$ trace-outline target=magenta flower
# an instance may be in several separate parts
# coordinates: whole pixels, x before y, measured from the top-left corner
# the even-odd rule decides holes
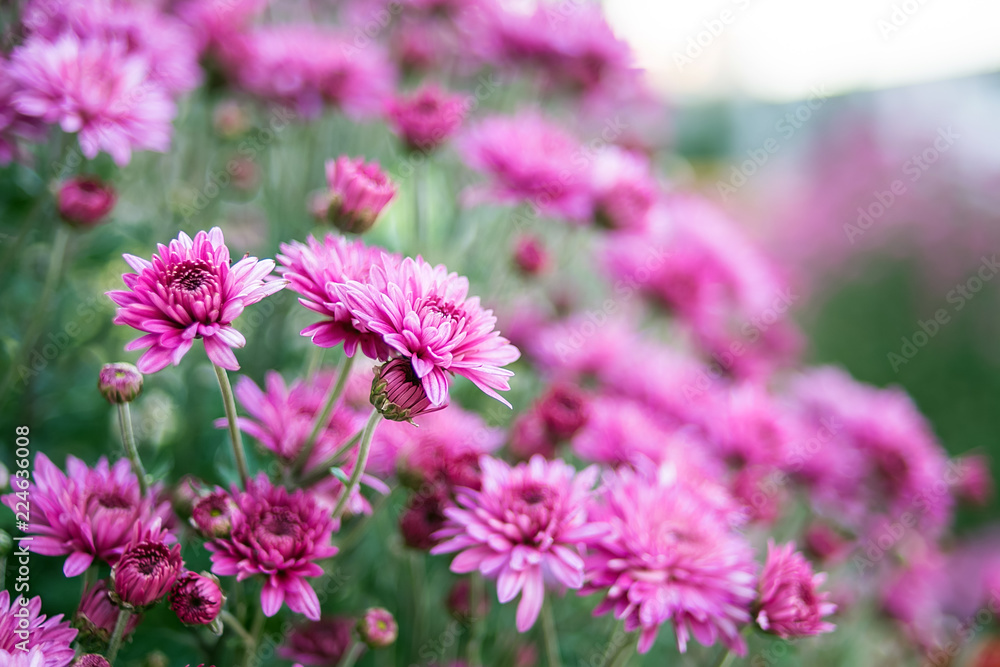
[[[302,305],[322,315],[325,319],[303,329],[301,335],[311,337],[314,344],[323,347],[333,347],[343,342],[346,356],[354,356],[359,345],[364,356],[382,360],[390,356],[389,348],[380,335],[371,331],[360,322],[354,322],[350,312],[334,287],[338,284],[351,280],[364,282],[368,280],[372,266],[390,266],[399,262],[399,258],[379,248],[369,247],[359,241],[352,241],[329,233],[321,243],[311,236],[307,240],[307,246],[296,241],[289,244],[282,244],[277,259],[281,265],[278,270],[289,282],[289,288],[302,296],[299,300]]]
[[[179,543],[169,547],[167,543],[175,540],[156,522],[149,529],[136,529],[131,540],[111,571],[112,599],[122,607],[134,612],[143,610],[157,603],[168,594],[183,569]]]
[[[230,535],[239,509],[233,497],[223,490],[219,489],[197,500],[194,504],[192,509],[191,524],[206,538],[225,538]]]
[[[365,163],[363,158],[350,158],[346,156],[341,156],[334,160],[326,161],[326,176],[329,188],[329,205],[325,217],[333,223],[335,227],[345,232],[359,234],[363,233],[371,228],[384,208],[396,195],[397,188],[380,167],[377,162]]]
[[[599,152],[591,167],[591,186],[593,190],[595,220],[600,226],[617,230],[642,231],[648,224],[648,216],[657,198],[657,188],[650,171],[649,159],[614,146]]]
[[[62,621],[62,614],[47,619],[41,612],[42,601],[39,596],[29,600],[20,596],[11,600],[9,591],[3,590],[0,594],[0,665],[18,665],[17,660],[32,656],[30,660],[20,663],[32,667],[65,667],[74,659],[75,652],[71,645],[77,634],[68,621]],[[19,645],[28,648],[27,654]]]
[[[506,604],[521,592],[516,618],[517,629],[524,633],[533,625],[541,609],[546,581],[576,590],[584,584],[584,562],[578,548],[579,543],[599,537],[604,531],[604,527],[589,522],[587,516],[588,497],[599,472],[595,466],[578,473],[562,460],[548,461],[539,456],[513,468],[499,460],[484,455],[480,463],[483,473],[481,491],[458,489],[457,506],[444,509],[449,522],[435,537],[448,539],[431,550],[432,555],[459,551],[450,568],[458,574],[478,570],[488,577],[496,577],[499,601]]]
[[[57,204],[59,213],[63,220],[74,226],[85,228],[93,227],[109,214],[116,202],[116,193],[112,186],[95,177],[87,176],[78,176],[63,183],[60,187],[57,197]]]
[[[193,241],[184,231],[166,247],[160,244],[151,262],[129,254],[124,255],[126,262],[138,272],[122,275],[128,289],[106,293],[119,307],[114,323],[126,325],[148,333],[126,345],[126,350],[148,349],[136,363],[142,373],[156,372],[171,364],[177,365],[198,338],[203,339],[207,355],[214,364],[229,370],[239,370],[239,365],[231,348],[242,348],[247,339],[231,325],[245,308],[278,291],[288,283],[284,280],[263,280],[274,269],[274,260],[246,256],[230,267],[230,255],[221,230],[217,226],[208,232],[199,231]]]
[[[36,35],[14,51],[11,58],[11,75],[18,88],[12,99],[18,113],[52,124],[58,123],[64,132],[78,133],[81,150],[87,158],[94,158],[100,150],[106,150],[120,167],[128,164],[133,150],[152,150],[165,153],[169,148],[175,105],[159,85],[151,81],[148,59],[127,54],[124,42],[100,39],[81,39],[70,31],[51,41]]]
[[[357,626],[358,633],[362,641],[371,648],[384,648],[395,642],[398,634],[398,626],[391,612],[383,608],[369,608],[359,620]]]
[[[186,625],[209,625],[216,621],[220,613],[226,597],[222,592],[217,578],[209,574],[198,574],[187,570],[177,578],[169,594],[170,607],[176,613],[179,620]]]
[[[515,242],[513,257],[515,265],[525,274],[530,276],[542,273],[548,266],[550,262],[550,257],[541,239],[532,235],[525,235],[518,238]]]
[[[106,645],[112,635],[119,613],[119,608],[110,598],[108,585],[106,580],[99,580],[92,586],[85,590],[74,618],[74,625],[79,628],[82,635],[92,639],[100,645]],[[130,617],[126,625],[124,637],[129,637],[141,620],[141,615],[134,614]]]
[[[398,267],[373,267],[368,284],[352,279],[333,288],[347,306],[355,322],[380,335],[393,353],[409,359],[432,406],[441,406],[447,401],[449,375],[456,374],[467,378],[488,395],[508,405],[496,390],[509,390],[507,379],[514,373],[501,367],[518,359],[520,352],[494,329],[496,319],[491,310],[483,310],[477,297],[468,298],[468,279],[449,272],[444,265],[432,266],[419,258],[405,258]]]
[[[20,89],[12,76],[10,62],[5,58],[0,57],[0,165],[5,165],[14,159],[20,159],[25,156],[19,145],[19,139],[41,140],[45,134],[45,125],[40,119],[20,113],[13,107],[12,98]]]
[[[79,657],[73,665],[73,667],[112,667],[106,658],[98,654],[84,654]]]
[[[114,564],[131,537],[134,526],[151,527],[155,522],[168,520],[171,511],[168,502],[157,503],[151,494],[143,497],[137,480],[127,459],[121,459],[111,467],[103,457],[92,470],[76,457],[67,457],[68,476],[59,470],[43,453],[36,454],[32,486],[28,490],[32,502],[31,520],[28,532],[34,535],[31,552],[49,556],[69,555],[62,568],[66,577],[76,577],[92,565],[95,558]],[[18,500],[14,493],[3,497],[3,502],[13,510]]]
[[[123,362],[107,364],[102,367],[98,379],[98,387],[103,396],[112,404],[118,404],[131,402],[140,395],[143,385],[143,377],[134,365]]]
[[[434,405],[428,397],[421,380],[416,374],[410,361],[405,358],[397,357],[376,368],[371,391],[371,404],[389,421],[411,421],[413,417],[434,412],[447,407],[447,403]]]
[[[424,87],[409,97],[396,97],[389,105],[387,114],[393,128],[406,144],[409,149],[415,151],[430,151],[445,142],[460,126],[466,112],[465,100],[457,96],[450,95],[433,85]]]
[[[324,617],[293,628],[277,651],[279,657],[307,665],[336,667],[353,642],[352,632],[355,626],[355,620],[339,617]]]
[[[685,652],[690,635],[706,646],[720,640],[731,650],[742,655],[747,650],[739,626],[750,621],[750,606],[755,597],[754,561],[751,549],[745,538],[733,531],[710,499],[697,487],[686,483],[684,475],[672,476],[662,469],[658,477],[650,472],[638,473],[624,467],[606,481],[603,505],[594,509],[594,519],[606,522],[611,530],[605,538],[592,544],[586,567],[587,582],[581,593],[605,592],[606,598],[595,610],[595,615],[613,611],[628,632],[641,630],[638,647],[641,654],[651,649],[662,623],[672,622],[680,651]]]
[[[580,170],[580,160],[587,161],[579,142],[554,123],[533,113],[522,113],[514,116],[497,116],[486,119],[463,135],[458,144],[459,151],[469,167],[490,175],[492,182],[487,195],[502,202],[526,201],[543,214],[561,216],[573,221],[585,221],[591,213],[590,192],[587,175]]]
[[[285,602],[291,610],[314,620],[320,619],[319,597],[304,579],[322,575],[323,569],[313,561],[333,556],[339,550],[329,543],[334,527],[328,507],[315,501],[310,493],[300,490],[290,493],[284,487],[274,487],[262,473],[247,486],[246,491],[233,493],[240,512],[235,514],[231,535],[213,540],[205,546],[212,553],[213,571],[216,575],[235,576],[241,581],[256,574],[266,575],[260,598],[263,610],[268,617],[275,615]]]
[[[773,540],[769,540],[767,557],[759,584],[759,597],[755,605],[757,624],[764,630],[785,639],[810,636],[833,631],[836,627],[822,618],[836,611],[836,605],[828,601],[829,593],[819,592],[818,588],[826,579],[825,573],[814,574],[811,566],[801,553],[795,551],[794,543],[776,547]]]

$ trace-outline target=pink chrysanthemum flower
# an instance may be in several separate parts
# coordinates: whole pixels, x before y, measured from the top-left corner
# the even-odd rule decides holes
[[[390,103],[387,113],[393,128],[406,144],[409,149],[415,151],[430,151],[443,143],[457,130],[463,119],[467,109],[465,101],[460,97],[448,94],[435,85],[425,86],[410,97],[397,97]]]
[[[31,547],[31,552],[49,556],[67,556],[63,570],[66,577],[76,577],[92,565],[95,558],[114,564],[131,537],[134,526],[151,526],[155,522],[168,520],[171,510],[168,502],[156,503],[151,494],[143,497],[136,478],[127,459],[120,460],[111,467],[103,457],[92,470],[73,456],[67,457],[68,475],[59,470],[43,453],[36,455],[32,486],[28,490],[32,502],[31,520],[28,532],[34,535]],[[3,497],[3,502],[12,509],[19,500],[13,493]]]
[[[456,374],[467,378],[488,395],[508,405],[496,390],[509,390],[508,378],[514,373],[501,367],[518,359],[521,353],[494,329],[496,318],[491,311],[481,308],[478,297],[468,297],[468,280],[448,271],[444,265],[433,266],[419,258],[405,258],[397,268],[373,267],[368,283],[351,280],[332,287],[347,306],[355,324],[363,323],[367,329],[381,335],[393,354],[408,358],[432,406],[442,405],[447,401],[449,374]]]
[[[611,146],[598,153],[591,167],[591,185],[593,192],[595,221],[600,225],[610,229],[634,231],[642,231],[648,223],[647,218],[657,196],[657,186],[650,172],[649,159],[615,146]]]
[[[320,603],[315,592],[306,581],[307,577],[321,576],[323,569],[313,561],[333,556],[339,550],[329,543],[334,527],[328,507],[315,501],[307,491],[299,490],[291,493],[283,487],[274,487],[263,473],[248,484],[246,491],[233,493],[239,510],[233,518],[232,531],[227,538],[213,540],[205,546],[212,553],[213,573],[224,576],[236,576],[239,581],[260,573],[266,577],[260,597],[265,616],[274,616],[284,602],[293,611],[315,620],[320,618]]]
[[[112,599],[120,606],[132,612],[142,611],[163,599],[174,585],[183,568],[179,544],[169,545],[175,539],[156,521],[148,530],[137,527],[118,561],[111,570]]]
[[[19,596],[12,600],[9,591],[0,591],[0,665],[18,665],[17,659],[32,656],[30,660],[20,663],[32,667],[65,667],[74,659],[75,652],[71,645],[77,634],[68,621],[62,621],[62,614],[49,618],[41,614],[42,601],[39,596],[28,600]],[[27,647],[27,653],[21,647]]]
[[[130,254],[124,254],[125,261],[138,272],[122,275],[128,289],[106,293],[119,307],[114,322],[149,333],[127,344],[126,350],[148,349],[136,364],[142,373],[156,372],[171,364],[177,365],[198,338],[203,339],[207,355],[214,364],[229,370],[239,370],[239,365],[231,348],[244,347],[247,339],[231,325],[245,308],[278,291],[288,283],[284,280],[264,280],[274,268],[274,260],[246,256],[230,267],[230,255],[220,228],[214,227],[209,232],[199,231],[193,241],[184,231],[168,246],[158,245],[158,253],[148,261]]]
[[[595,466],[580,472],[561,460],[547,461],[539,456],[513,468],[499,460],[484,455],[479,463],[483,472],[481,491],[459,489],[457,496],[457,507],[445,508],[449,522],[435,537],[448,539],[431,550],[435,554],[461,551],[452,562],[451,570],[459,574],[478,570],[487,576],[496,577],[499,601],[506,604],[521,592],[516,618],[517,629],[523,633],[533,625],[541,609],[546,581],[576,590],[583,585],[584,563],[577,544],[603,535],[603,527],[589,522],[587,516],[588,499],[599,472]]]
[[[523,113],[513,116],[497,116],[486,119],[463,135],[458,141],[458,149],[469,166],[490,176],[493,181],[488,191],[489,196],[504,202],[526,201],[543,214],[561,216],[573,221],[585,221],[591,213],[590,192],[587,175],[580,170],[581,159],[586,160],[579,142],[559,126],[534,113]]]
[[[587,582],[581,593],[605,592],[606,598],[595,610],[595,615],[613,611],[616,617],[623,620],[628,633],[640,629],[639,650],[643,654],[652,647],[662,623],[672,622],[680,651],[685,652],[690,635],[706,646],[721,640],[728,648],[742,655],[747,648],[739,627],[750,621],[750,606],[755,597],[753,553],[745,538],[734,532],[715,507],[694,487],[686,483],[682,475],[666,474],[662,468],[658,477],[647,470],[639,473],[625,467],[608,478],[603,496],[604,504],[594,509],[594,519],[606,522],[612,530],[605,538],[591,545],[586,567]]]
[[[279,657],[307,665],[338,665],[341,659],[351,646],[355,624],[353,619],[341,617],[324,617],[293,628],[277,651]]]
[[[359,345],[364,356],[374,359],[385,359],[390,355],[389,348],[380,335],[369,330],[361,322],[354,322],[348,307],[333,287],[349,280],[367,282],[372,266],[391,266],[397,264],[400,258],[376,247],[369,247],[359,240],[351,241],[341,236],[327,234],[322,243],[310,235],[306,245],[294,240],[291,244],[282,244],[277,259],[280,264],[278,270],[289,282],[289,288],[302,296],[299,300],[302,305],[322,315],[325,319],[307,327],[300,332],[302,336],[310,336],[315,344],[321,347],[333,347],[343,342],[346,356],[354,356]]]
[[[64,132],[78,132],[81,150],[87,158],[94,158],[100,150],[106,150],[120,167],[128,164],[134,149],[167,152],[176,108],[159,84],[149,81],[149,63],[145,58],[129,55],[123,42],[94,39],[81,39],[72,33],[65,33],[51,42],[39,36],[33,37],[11,54],[11,74],[18,88],[13,97],[14,108],[20,113],[53,124],[58,123]]]
[[[833,631],[836,627],[822,618],[836,611],[836,605],[828,601],[829,593],[819,592],[818,588],[826,579],[825,573],[813,573],[812,567],[801,553],[795,551],[794,543],[778,546],[769,539],[767,557],[759,583],[759,596],[755,606],[757,624],[765,631],[786,639],[809,636]]]

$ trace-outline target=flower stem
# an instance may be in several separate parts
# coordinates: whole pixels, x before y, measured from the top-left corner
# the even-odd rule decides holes
[[[302,477],[300,484],[303,488],[309,487],[323,479],[329,475],[329,468],[337,464],[343,455],[359,442],[363,434],[363,430],[357,432],[347,441],[336,450],[333,455],[317,466],[309,473]]]
[[[337,664],[337,667],[353,667],[363,650],[364,646],[361,642],[354,640],[351,646],[341,659]]]
[[[720,659],[717,663],[716,667],[727,667],[732,664],[736,656],[731,650],[725,649]]]
[[[545,642],[545,649],[549,667],[561,667],[561,661],[559,651],[558,637],[550,601],[546,598],[543,603],[541,615],[543,633]]]
[[[112,635],[110,640],[106,657],[109,663],[113,665],[123,640],[127,623],[132,613],[124,609],[120,609]]]
[[[636,646],[636,642],[633,634],[627,634],[620,630],[624,638],[622,645],[616,651],[605,663],[606,667],[624,667],[633,654]],[[618,636],[617,632],[613,636]]]
[[[380,413],[374,409],[365,427],[358,456],[348,482],[333,511],[332,518],[338,520],[346,508],[350,496],[360,483],[360,479],[366,466],[374,431],[381,417]]]
[[[338,366],[336,383],[313,427],[308,439],[294,460],[293,469],[296,473],[300,473],[304,467],[315,446],[318,436],[329,420],[333,410],[344,390],[349,377],[354,358],[345,356]]]
[[[234,456],[243,487],[246,488],[250,477],[240,431],[238,426],[235,401],[231,385],[226,370],[212,363],[218,379],[226,414]]]
[[[130,412],[130,406],[127,402],[118,404],[118,414],[122,440],[126,454],[131,463],[132,471],[138,478],[141,492],[144,497],[147,493],[148,487],[145,471],[138,452],[135,440]]]
[[[229,627],[239,635],[243,642],[247,651],[252,651],[255,646],[254,638],[249,633],[232,613],[225,609],[220,612],[220,617],[225,625]]]
[[[10,367],[0,387],[0,406],[3,404],[14,380],[17,369],[22,367],[24,361],[39,334],[49,310],[49,302],[58,282],[65,263],[64,259],[70,235],[70,231],[67,225],[59,223],[53,242],[50,261],[41,293],[36,303],[36,307]]]
[[[96,580],[98,572],[98,567],[96,564],[90,566],[84,573],[81,596],[86,593]]]

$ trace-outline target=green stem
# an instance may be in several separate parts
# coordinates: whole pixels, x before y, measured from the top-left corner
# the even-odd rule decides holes
[[[51,256],[42,291],[24,336],[0,388],[0,405],[4,404],[7,394],[13,383],[18,368],[23,365],[25,356],[34,344],[44,323],[52,293],[57,285],[65,262],[66,249],[70,235],[70,231],[67,225],[61,223],[57,228],[53,243]]]
[[[81,597],[88,591],[97,579],[98,567],[96,564],[90,566],[84,573]]]
[[[112,635],[110,640],[106,657],[109,663],[113,665],[123,640],[126,627],[129,619],[131,615],[130,612],[124,609],[120,609]]]
[[[359,486],[361,477],[366,466],[373,435],[381,415],[377,410],[373,410],[365,427],[360,448],[350,479],[336,505],[333,511],[332,518],[338,521],[346,507],[349,499],[354,490]]]
[[[328,476],[330,467],[336,465],[344,454],[356,445],[360,440],[364,431],[362,430],[356,433],[346,442],[342,445],[327,459],[302,478],[300,485],[305,488],[311,486]]]
[[[213,364],[218,380],[224,404],[234,456],[243,487],[246,488],[250,477],[240,431],[238,425],[235,401],[231,385],[226,370]]]
[[[345,356],[338,366],[336,383],[315,423],[307,441],[303,446],[293,463],[293,469],[297,474],[301,472],[313,450],[319,435],[328,422],[333,410],[344,390],[349,377],[354,357]]]
[[[254,619],[249,633],[250,637],[250,642],[247,646],[244,665],[248,667],[253,663],[253,659],[263,631],[265,618],[262,608],[259,603],[255,605]]]
[[[623,643],[613,655],[605,663],[607,667],[624,667],[628,662],[634,653],[636,646],[636,641],[634,635],[624,633],[624,630],[619,629],[614,636],[617,636],[617,632],[621,632],[624,639]]]
[[[545,649],[549,667],[561,667],[558,638],[550,601],[546,598],[543,603],[541,615],[543,633],[545,644]]]
[[[118,412],[121,435],[125,451],[127,456],[130,460],[133,472],[138,478],[141,492],[144,497],[148,489],[146,474],[136,446],[131,417],[130,412],[130,406],[127,402],[118,404]]]
[[[222,610],[219,615],[224,624],[237,633],[243,642],[248,652],[252,652],[255,647],[255,642],[252,636],[232,613],[227,610]]]
[[[731,650],[725,649],[725,651],[718,662],[716,667],[727,667],[732,664],[736,656]]]
[[[364,646],[361,642],[354,640],[350,648],[343,656],[336,666],[339,667],[353,667],[364,648]]]

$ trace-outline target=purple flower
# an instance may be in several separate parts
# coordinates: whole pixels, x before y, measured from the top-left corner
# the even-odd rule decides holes
[[[92,639],[97,646],[106,646],[113,632],[120,611],[118,607],[111,599],[109,595],[109,588],[106,580],[100,580],[85,590],[74,618],[74,625],[79,628],[82,635],[86,638]],[[141,615],[132,615],[126,625],[124,637],[129,637],[141,620]]]
[[[595,220],[600,226],[617,230],[643,231],[648,223],[647,217],[657,198],[656,184],[651,175],[649,161],[635,153],[613,146],[598,153],[591,167],[591,186],[593,191]]]
[[[836,626],[821,619],[837,610],[835,605],[828,601],[829,593],[819,592],[818,588],[826,579],[825,573],[814,574],[811,566],[801,553],[795,551],[794,543],[776,547],[773,540],[769,540],[767,557],[759,583],[759,596],[755,606],[757,624],[765,631],[786,639],[809,636],[833,631]]]
[[[343,232],[359,234],[363,233],[371,228],[384,208],[396,196],[396,187],[379,166],[377,162],[365,163],[363,158],[350,158],[346,156],[341,156],[334,160],[326,161],[326,176],[329,188],[329,203],[325,217]]]
[[[405,358],[397,357],[376,368],[373,380],[370,399],[373,406],[389,421],[411,421],[413,417],[443,409],[448,403],[433,405],[426,393],[421,380],[416,374],[410,361]]]
[[[263,612],[269,617],[275,615],[284,602],[293,611],[315,620],[321,616],[318,596],[304,579],[322,575],[323,569],[313,561],[333,556],[339,550],[329,543],[334,527],[328,507],[315,501],[312,495],[300,489],[290,494],[284,487],[274,487],[262,473],[247,486],[246,491],[233,493],[239,510],[233,517],[232,533],[227,537],[213,540],[205,546],[212,553],[213,571],[216,575],[235,576],[241,581],[259,573],[266,577],[261,594]]]
[[[515,202],[526,201],[543,214],[561,216],[573,221],[581,222],[589,217],[591,210],[590,191],[585,174],[579,171],[581,144],[556,124],[533,113],[521,113],[514,116],[495,116],[487,119],[463,134],[458,144],[459,152],[469,166],[490,176],[492,180],[488,195],[503,202]]]
[[[339,617],[324,617],[311,622],[295,627],[278,649],[278,655],[285,659],[316,667],[335,667],[352,644],[352,632],[356,623],[351,619]]]
[[[220,613],[226,598],[221,589],[217,578],[208,573],[198,574],[187,570],[178,577],[169,594],[170,607],[176,613],[179,620],[186,625],[209,625],[216,621]]]
[[[550,262],[550,257],[541,239],[532,235],[525,235],[518,238],[515,243],[513,257],[515,265],[526,275],[536,275],[542,273],[547,267]]]
[[[358,634],[363,642],[371,648],[384,648],[394,643],[398,634],[398,626],[391,612],[383,608],[369,608],[360,618],[357,625]]]
[[[169,148],[175,105],[159,85],[150,81],[150,67],[147,58],[128,54],[123,41],[108,41],[102,38],[82,39],[70,31],[51,41],[36,34],[13,52],[11,59],[11,75],[17,87],[12,103],[18,113],[52,124],[58,123],[64,132],[78,133],[81,150],[87,158],[94,158],[101,149],[106,150],[120,167],[128,164],[134,149],[166,152]]]
[[[191,523],[206,538],[225,538],[229,536],[239,509],[234,499],[225,491],[216,489],[216,491],[196,501],[192,509]]]
[[[343,342],[346,356],[354,356],[359,345],[364,355],[375,360],[389,357],[389,348],[380,335],[369,330],[361,322],[355,323],[346,303],[338,295],[335,286],[350,280],[367,282],[372,266],[389,266],[399,262],[399,258],[379,248],[368,247],[359,240],[352,241],[329,233],[321,243],[311,236],[307,240],[307,246],[297,241],[281,245],[281,253],[276,256],[281,265],[278,270],[289,282],[289,288],[302,296],[299,300],[302,305],[322,315],[325,319],[303,329],[301,335],[311,337],[314,344],[323,347],[333,347]]]
[[[745,538],[734,532],[704,488],[688,483],[688,476],[663,467],[658,474],[645,468],[639,473],[624,467],[606,481],[602,505],[595,508],[593,518],[610,526],[609,535],[591,545],[586,567],[587,582],[581,593],[605,592],[606,598],[595,610],[595,615],[613,611],[629,633],[641,629],[638,647],[641,654],[650,650],[663,623],[672,622],[680,651],[685,652],[690,635],[706,646],[721,640],[729,649],[742,655],[747,650],[739,626],[750,621],[750,605],[754,599],[754,563],[751,549]]]
[[[456,502],[458,506],[444,509],[449,522],[435,537],[448,539],[431,550],[433,554],[460,552],[452,561],[451,570],[459,574],[478,570],[488,577],[496,577],[499,601],[506,604],[521,592],[516,618],[517,629],[524,633],[533,625],[541,609],[546,580],[577,590],[584,584],[584,562],[576,545],[602,535],[604,527],[587,522],[587,501],[599,471],[594,466],[578,474],[571,466],[560,460],[548,461],[539,456],[513,468],[499,460],[484,455],[480,463],[483,473],[481,490],[458,489]]]
[[[79,176],[63,182],[57,196],[57,205],[59,213],[63,220],[74,226],[85,228],[93,227],[109,214],[116,202],[116,193],[112,186],[103,182],[99,178],[90,176]]]
[[[98,654],[83,654],[73,663],[73,667],[112,667],[106,658]]]
[[[68,621],[62,621],[62,614],[47,619],[41,612],[42,601],[40,597],[29,599],[19,596],[11,601],[10,592],[0,590],[0,665],[19,665],[18,659],[22,660],[21,665],[33,667],[66,667],[73,659],[76,651],[70,646],[77,634]],[[20,647],[27,647],[28,654]]]
[[[221,230],[216,226],[210,232],[200,231],[193,240],[183,232],[167,246],[159,245],[157,253],[148,261],[129,254],[123,255],[126,261],[136,272],[122,275],[128,290],[107,292],[108,296],[119,306],[114,323],[133,327],[148,334],[126,345],[126,351],[148,348],[136,365],[142,373],[156,372],[171,364],[177,365],[198,338],[203,339],[207,355],[214,364],[229,370],[239,370],[239,365],[231,348],[242,348],[247,339],[231,325],[245,308],[278,291],[288,283],[284,280],[263,280],[274,269],[274,261],[247,256],[230,267],[230,255]]]
[[[67,457],[68,476],[59,470],[43,453],[36,454],[32,486],[28,490],[32,505],[31,520],[28,532],[34,535],[31,552],[51,556],[69,555],[62,568],[66,577],[76,577],[92,565],[95,557],[114,564],[131,537],[134,527],[147,528],[170,517],[169,502],[156,503],[151,493],[142,497],[138,482],[127,459],[121,459],[111,467],[103,457],[92,470],[76,457]],[[3,497],[4,504],[13,509],[18,500],[14,493]]]
[[[397,97],[390,103],[387,115],[393,128],[411,151],[430,151],[445,142],[460,126],[466,112],[466,103],[461,97],[450,95],[433,85],[424,87],[409,97]]]
[[[136,528],[132,539],[111,571],[112,599],[121,606],[131,611],[141,611],[157,603],[168,594],[182,570],[183,564],[180,553],[180,544],[168,546],[168,539],[173,538],[156,522],[151,528],[143,530]]]
[[[380,335],[393,353],[408,358],[431,404],[436,407],[445,404],[448,396],[449,375],[456,374],[467,378],[488,395],[510,406],[496,391],[510,389],[507,380],[514,373],[501,367],[520,357],[519,351],[494,330],[496,319],[491,310],[483,310],[477,297],[468,297],[468,279],[449,272],[444,265],[432,266],[419,258],[405,258],[398,267],[372,267],[368,284],[353,280],[333,287],[357,323]]]
[[[123,362],[104,365],[99,373],[98,386],[103,396],[112,404],[118,404],[131,402],[140,395],[143,385],[143,376],[134,365]]]

